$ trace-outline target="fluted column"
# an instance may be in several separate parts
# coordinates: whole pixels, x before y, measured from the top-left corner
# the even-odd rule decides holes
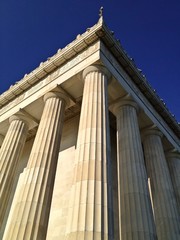
[[[55,92],[49,92],[44,97],[45,105],[33,146],[30,155],[27,166],[24,170],[20,177],[15,196],[13,200],[13,207],[9,217],[7,225],[3,239],[10,240],[45,240],[51,200],[53,187],[60,144],[65,106],[67,102],[67,98],[63,93]]]
[[[109,74],[105,68],[98,66],[90,66],[83,72],[84,82],[84,88],[78,136],[76,153],[75,174],[72,195],[70,223],[66,239],[71,240],[97,240],[106,239],[113,240],[112,200],[112,196],[110,174],[111,169],[110,164],[110,152],[108,111],[107,100],[107,83]]]
[[[148,188],[148,182],[145,167],[140,135],[137,116],[137,107],[136,103],[130,100],[120,100],[115,104],[113,105],[112,110],[117,118],[117,146],[118,172],[119,198],[120,220],[119,219],[120,227],[120,239],[125,240],[149,240],[156,239],[155,227],[154,223],[152,210]]]
[[[176,152],[168,152],[166,155],[166,157],[168,164],[172,181],[176,197],[178,204],[179,212],[180,214],[180,153]]]
[[[26,117],[24,116],[18,115],[14,115],[9,118],[10,125],[4,140],[3,141],[0,151],[0,227],[1,227],[7,206],[11,191],[14,179],[14,175],[18,164],[18,161],[22,152],[26,139],[28,131],[28,122]]]
[[[1,148],[4,138],[0,133],[0,148]]]
[[[157,232],[158,240],[176,240],[180,239],[180,227],[179,216],[177,210],[177,205],[172,184],[167,164],[164,153],[163,146],[161,140],[162,135],[161,132],[155,129],[150,129],[143,132],[143,139],[144,151],[147,169],[148,174],[150,178],[152,192],[152,196],[154,209],[155,220]]]

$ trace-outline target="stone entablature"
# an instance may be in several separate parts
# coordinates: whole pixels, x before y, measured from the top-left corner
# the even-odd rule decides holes
[[[73,58],[63,65],[50,72],[47,76],[47,74],[41,79],[37,79],[35,82],[32,77],[32,82],[31,84],[31,79],[23,80],[21,80],[18,84],[13,86],[12,89],[11,89],[4,93],[11,94],[14,92],[16,92],[16,88],[21,90],[22,92],[19,93],[18,96],[12,98],[12,100],[8,101],[7,101],[7,97],[3,95],[1,95],[1,96],[3,100],[4,97],[7,102],[2,105],[2,106],[0,110],[0,116],[2,116],[11,109],[18,106],[21,103],[27,99],[34,95],[39,95],[35,97],[39,97],[43,96],[47,91],[47,89],[50,90],[61,84],[63,82],[67,80],[74,75],[74,72],[70,73],[69,69],[70,70],[74,67],[82,62],[92,55],[100,50],[100,42],[97,42]],[[28,103],[27,104],[23,104],[23,106],[19,106],[19,108],[21,108],[25,107]],[[26,87],[23,91],[23,87],[21,85],[25,84]],[[76,68],[76,71],[80,71],[82,69],[78,70]],[[60,80],[59,79],[60,77],[64,79]],[[1,123],[2,119],[1,117],[0,121]],[[39,94],[38,91],[42,92]]]
[[[78,35],[74,41],[61,50],[60,48],[56,54],[49,58],[46,62],[42,63],[34,70],[30,74],[26,74],[23,79],[18,82],[7,91],[0,96],[0,106],[1,108],[9,102],[23,93],[37,83],[47,76],[51,73],[55,71],[54,75],[57,74],[55,70],[76,56],[76,55],[96,42],[96,41],[101,40],[110,51],[117,60],[123,67],[128,74],[133,80],[140,90],[156,110],[175,133],[180,138],[180,128],[174,116],[170,113],[165,104],[156,93],[154,89],[150,85],[147,81],[145,77],[141,72],[136,66],[133,60],[128,55],[123,48],[117,39],[114,39],[113,32],[108,29],[103,20],[103,16],[97,21],[99,22],[92,27],[87,29],[86,32],[81,35]]]

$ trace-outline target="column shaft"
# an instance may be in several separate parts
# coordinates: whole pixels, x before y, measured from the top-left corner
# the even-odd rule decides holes
[[[148,182],[144,162],[143,154],[138,123],[136,109],[137,107],[134,102],[130,101],[121,101],[115,105],[114,110],[117,117],[117,145],[118,151],[117,155],[118,159],[118,171],[119,189],[120,225],[120,233],[121,239],[126,240],[149,240],[156,239],[155,227],[154,223],[152,210],[148,188]]]
[[[14,179],[14,175],[18,164],[18,161],[22,152],[24,146],[28,131],[28,124],[24,120],[19,117],[14,115],[10,119],[10,125],[0,150],[0,227],[1,227],[7,206],[13,183]]]
[[[180,225],[179,218],[177,210],[177,206],[173,188],[166,160],[164,154],[164,152],[161,140],[161,134],[156,130],[150,130],[144,133],[143,141],[145,158],[146,159],[146,163],[148,174],[150,178],[151,183],[152,195],[154,210],[155,219],[157,232],[158,240],[171,240],[169,239],[175,240],[180,239]]]
[[[168,163],[171,177],[174,188],[177,201],[178,202],[179,212],[180,214],[180,153],[177,153],[173,152],[175,153],[171,152],[173,153],[168,153],[166,156]]]
[[[10,240],[28,240],[32,239],[37,240],[42,240],[46,239],[47,226],[48,220],[53,187],[58,156],[59,150],[63,119],[65,108],[65,102],[61,93],[52,93],[45,94],[45,104],[42,116],[28,162],[27,166],[21,175],[18,184],[16,194],[13,201],[13,206],[8,222],[3,239]]]
[[[0,148],[1,148],[4,138],[0,133]]]
[[[112,196],[110,176],[110,152],[108,112],[107,101],[107,77],[102,68],[90,66],[90,71],[86,74],[85,79],[82,105],[81,110],[80,122],[78,136],[76,154],[76,159],[74,183],[72,191],[72,199],[74,200],[71,204],[71,216],[72,220],[67,233],[67,239],[80,240],[87,240],[113,239],[113,232],[112,207],[112,201],[111,196]],[[84,70],[88,71],[89,69]]]

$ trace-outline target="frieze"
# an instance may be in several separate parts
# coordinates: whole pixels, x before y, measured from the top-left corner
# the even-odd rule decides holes
[[[79,54],[71,60],[70,60],[62,66],[57,69],[44,78],[39,80],[39,82],[33,85],[33,86],[10,102],[2,108],[0,110],[0,115],[1,115],[10,109],[16,106],[28,97],[32,95],[43,87],[47,85],[54,80],[76,65],[92,54],[98,50],[100,46],[100,42],[96,42],[95,44],[89,47],[86,50]]]
[[[65,72],[73,67],[77,64],[82,61],[86,58],[92,54],[97,50],[98,50],[99,46],[99,42],[96,43],[88,48],[88,49],[84,51],[80,54],[79,53],[76,57],[69,61],[61,67],[55,71],[51,74],[50,75],[50,81],[52,81],[56,78],[63,74]]]

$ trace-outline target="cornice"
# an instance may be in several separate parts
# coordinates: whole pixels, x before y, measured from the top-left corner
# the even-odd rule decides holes
[[[143,75],[141,70],[137,68],[134,61],[126,52],[118,40],[113,37],[114,33],[108,29],[108,28],[104,23],[103,25],[103,29],[105,33],[101,38],[101,39],[117,60],[123,67],[128,74],[133,80],[133,81],[148,100],[160,115],[161,115],[165,122],[166,122],[179,138],[180,138],[180,127],[177,121],[176,120],[174,115],[169,111],[164,102],[158,95],[154,89],[151,86],[144,75]]]
[[[153,106],[178,137],[180,137],[180,127],[175,118],[170,112],[161,98],[157,94],[153,88],[151,87],[146,78],[142,73],[137,67],[134,62],[132,58],[130,58],[118,40],[114,36],[113,32],[109,30],[103,20],[103,17],[100,17],[99,21],[92,27],[87,29],[86,32],[81,35],[77,35],[76,39],[64,48],[58,50],[56,54],[49,58],[45,62],[41,63],[37,68],[30,73],[25,75],[23,79],[18,82],[0,96],[0,108],[1,108],[33,85],[38,82],[56,69],[63,64],[72,58],[86,48],[91,45],[98,40],[101,40],[114,56],[133,80],[140,90]]]
[[[34,70],[30,73],[29,74],[25,74],[23,78],[14,85],[10,87],[7,91],[0,95],[0,108],[1,108],[12,100],[19,95],[24,92],[33,85],[41,80],[60,66],[62,65],[76,55],[96,41],[98,40],[98,39],[103,33],[102,27],[103,23],[100,18],[97,24],[96,24],[92,27],[87,29],[86,32],[81,35],[77,35],[76,39],[72,42],[62,49],[59,49],[56,54],[51,57],[48,58],[47,61],[40,63],[40,65]]]

